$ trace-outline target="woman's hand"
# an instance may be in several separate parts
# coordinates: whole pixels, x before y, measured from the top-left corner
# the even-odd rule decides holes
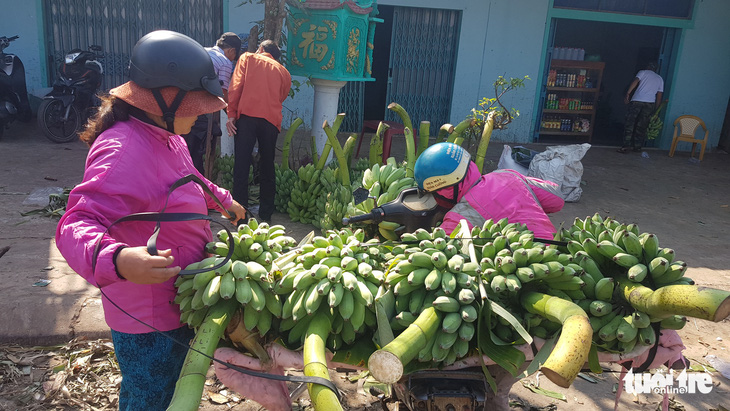
[[[239,221],[244,220],[246,216],[247,210],[240,204],[234,200],[231,206],[228,210],[223,210],[222,214],[225,218],[229,219],[233,225],[237,225]],[[233,216],[235,218],[230,218]]]
[[[119,252],[115,261],[115,265],[119,274],[127,280],[137,284],[153,284],[162,283],[176,276],[181,270],[180,266],[169,267],[175,261],[171,254],[171,249],[163,250],[158,250],[158,255],[154,256],[150,255],[144,245],[137,247],[128,247],[123,249]]]

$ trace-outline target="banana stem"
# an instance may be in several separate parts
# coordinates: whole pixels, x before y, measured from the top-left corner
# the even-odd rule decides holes
[[[331,150],[332,150],[332,146],[329,140],[329,138],[325,143],[324,148],[323,146],[322,154],[320,155],[316,165],[316,169],[321,170],[325,167],[328,158]]]
[[[319,377],[330,380],[327,364],[325,343],[328,335],[331,331],[331,319],[326,315],[314,315],[308,327],[303,348],[304,372],[305,376]],[[309,394],[315,411],[343,410],[336,394],[329,388],[325,386],[317,384],[309,383],[308,388]]]
[[[330,127],[326,119],[322,126],[334,151],[335,157],[336,157],[341,171],[340,175],[342,180],[342,185],[349,188],[351,184],[348,165],[342,148],[337,138],[336,134],[336,130]]]
[[[352,163],[352,159],[355,145],[357,141],[357,135],[351,134],[346,141],[343,147],[343,151],[348,167],[348,172],[350,171]]]
[[[176,385],[172,400],[167,409],[169,411],[194,411],[198,410],[202,396],[206,377],[214,353],[232,315],[238,306],[238,302],[234,299],[221,300],[210,309],[205,319],[199,328],[191,344],[192,349],[188,351],[185,361]]]
[[[421,121],[419,131],[419,142],[417,147],[416,160],[423,151],[427,148],[429,144],[430,134],[430,121]]]
[[[494,113],[493,111],[488,114],[487,119],[485,123],[483,132],[478,145],[476,158],[475,161],[481,174],[483,173],[484,161],[488,146],[494,126]]]
[[[254,355],[260,360],[262,364],[267,364],[271,362],[271,359],[268,353],[261,344],[261,338],[258,332],[253,332],[246,329],[243,319],[242,309],[238,308],[234,313],[225,331],[225,333],[230,341],[235,345],[243,348],[250,353]]]
[[[672,285],[661,287],[655,290],[630,281],[624,277],[617,281],[618,291],[623,298],[636,309],[657,318],[665,318],[674,315],[682,315],[717,322],[721,321],[730,315],[730,292],[722,290],[693,285]]]
[[[568,388],[577,376],[588,359],[592,341],[593,332],[587,315],[584,310],[577,305],[564,299],[537,292],[525,292],[521,298],[521,304],[528,312],[540,315],[554,322],[562,323],[562,330],[553,350],[540,369],[552,382],[564,388]]]
[[[405,366],[409,364],[427,344],[428,340],[432,339],[441,324],[441,319],[438,311],[433,307],[428,307],[422,311],[414,322],[392,341],[379,350],[375,351],[368,360],[368,368],[375,379],[383,383],[390,384],[397,382],[403,375]]]
[[[455,126],[453,132],[448,136],[447,142],[450,142],[459,145],[464,141],[462,135],[467,128],[473,126],[476,120],[469,118],[467,118]]]
[[[290,126],[285,135],[284,140],[282,154],[282,169],[285,170],[290,169],[289,161],[291,142],[295,131],[303,122],[302,118],[296,117],[292,122]]]
[[[438,133],[436,138],[435,143],[438,143],[446,141],[447,137],[454,132],[455,127],[452,125],[447,123],[441,126]]]
[[[310,143],[310,147],[312,156],[312,161],[315,166],[318,164],[320,156],[319,155],[316,145],[316,138],[313,134],[311,137]]]
[[[382,162],[383,148],[383,136],[389,127],[386,123],[380,122],[375,134],[372,138],[370,143],[369,154],[369,162],[371,167],[375,164],[379,164]]]
[[[416,157],[416,152],[414,139],[413,135],[412,130],[406,127],[404,130],[404,133],[406,141],[406,177],[414,177],[414,168]]]
[[[410,117],[405,109],[397,103],[393,102],[388,105],[387,109],[388,108],[398,114],[401,119],[403,123],[404,127],[413,130],[413,126]]]

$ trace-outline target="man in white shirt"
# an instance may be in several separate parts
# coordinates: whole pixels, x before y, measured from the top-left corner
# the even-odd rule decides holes
[[[664,83],[662,77],[656,73],[657,66],[657,62],[649,62],[644,70],[640,70],[630,85],[625,96],[624,103],[629,105],[627,112],[625,121],[623,146],[616,151],[623,153],[627,153],[631,148],[634,151],[640,151],[644,143],[649,122],[650,117],[654,111],[658,108],[662,100]]]
[[[190,133],[184,136],[195,167],[203,176],[210,177],[204,168],[213,169],[210,167],[204,167],[206,153],[215,151],[217,137],[221,136],[220,116],[217,112],[212,115],[200,115],[192,128]],[[213,63],[214,68],[222,87],[224,100],[228,103],[228,90],[235,63],[240,55],[242,42],[237,34],[230,32],[225,32],[216,42],[215,46],[205,48]],[[209,126],[211,130],[210,142],[208,140],[208,130]],[[214,120],[209,124],[210,118]]]

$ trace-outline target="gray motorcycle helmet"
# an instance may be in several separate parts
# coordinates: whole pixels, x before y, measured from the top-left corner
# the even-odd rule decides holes
[[[132,52],[129,68],[129,78],[139,86],[150,89],[155,89],[173,86],[185,91],[204,90],[215,96],[224,97],[220,82],[208,53],[198,42],[187,36],[177,32],[165,30],[158,30],[149,33],[141,38],[136,44]]]

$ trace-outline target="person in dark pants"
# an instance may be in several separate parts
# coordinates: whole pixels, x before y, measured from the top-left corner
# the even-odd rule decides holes
[[[235,153],[233,198],[245,207],[249,204],[249,173],[254,145],[258,142],[260,158],[259,167],[260,197],[259,218],[269,222],[274,211],[275,183],[275,172],[274,165],[276,141],[281,128],[282,116],[282,104],[289,94],[291,83],[291,76],[285,67],[278,61],[281,54],[279,47],[272,40],[264,40],[255,53],[246,52],[239,59],[232,77],[229,90],[228,120],[226,126],[229,135],[235,138]]]
[[[214,141],[223,134],[220,127],[220,113],[216,112],[199,116],[189,133],[183,136],[188,146],[195,168],[202,174],[209,178],[205,171],[204,160],[208,147],[208,131],[210,127],[211,139],[210,150],[214,152],[216,145]],[[224,101],[228,102],[228,89],[234,65],[240,55],[242,43],[240,38],[234,33],[226,31],[217,41],[215,46],[205,48],[211,58],[222,88]]]
[[[616,151],[623,153],[627,153],[631,148],[634,151],[640,151],[644,143],[651,114],[659,107],[662,100],[664,83],[662,77],[656,73],[657,65],[655,62],[650,62],[644,70],[639,71],[629,87],[625,96],[624,103],[629,105],[625,121],[623,146]]]

